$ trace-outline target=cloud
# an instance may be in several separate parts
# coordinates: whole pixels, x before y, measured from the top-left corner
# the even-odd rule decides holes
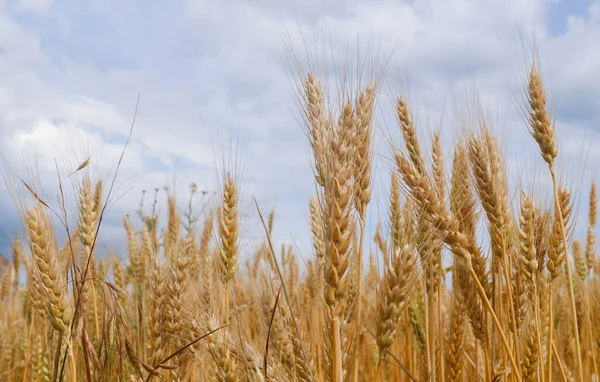
[[[39,12],[47,11],[52,5],[52,0],[19,0],[14,2],[15,10],[22,12],[30,12],[34,11]]]
[[[374,45],[372,55],[391,53],[391,60],[382,90],[378,142],[388,133],[400,142],[390,104],[400,91],[410,91],[423,136],[442,120],[446,152],[453,138],[453,95],[459,97],[475,84],[494,127],[500,131],[515,177],[533,172],[521,164],[521,157],[534,162],[536,150],[515,104],[521,96],[524,67],[523,45],[535,34],[551,97],[556,100],[556,115],[565,161],[576,161],[582,136],[596,137],[600,95],[597,70],[600,65],[600,3],[570,8],[558,1],[400,1],[273,1],[191,1],[164,5],[110,0],[79,3],[28,0],[16,3],[0,19],[0,114],[1,149],[15,167],[24,148],[36,153],[40,161],[41,181],[50,191],[56,188],[53,160],[60,157],[63,174],[91,154],[96,170],[107,178],[111,175],[129,131],[138,94],[142,95],[133,137],[118,180],[120,201],[111,208],[105,235],[119,235],[122,215],[136,210],[142,190],[176,184],[177,196],[184,202],[188,183],[194,180],[213,194],[223,158],[228,156],[230,143],[238,144],[243,165],[244,217],[247,237],[261,233],[253,203],[254,196],[265,210],[277,208],[276,241],[295,241],[304,256],[310,256],[307,204],[313,189],[309,147],[299,124],[290,75],[290,44],[308,66],[303,50],[307,44],[312,59],[325,64],[319,74],[334,77],[333,61],[353,57],[358,37],[363,55],[370,40]],[[379,192],[374,198],[372,225],[376,225],[376,213],[384,211],[389,156],[383,143],[375,178]],[[599,174],[596,169],[586,169],[580,184]],[[6,218],[2,226],[13,226],[16,219]],[[27,17],[25,8],[43,11]]]

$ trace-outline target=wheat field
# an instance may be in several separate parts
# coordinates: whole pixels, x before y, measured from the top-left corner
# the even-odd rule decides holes
[[[453,147],[443,147],[439,129],[432,133],[429,142],[420,142],[411,104],[403,94],[395,100],[396,126],[405,140],[389,144],[394,155],[385,176],[390,182],[374,236],[365,227],[373,193],[374,117],[382,85],[375,81],[342,90],[332,98],[319,78],[311,73],[302,74],[297,91],[302,125],[311,148],[315,194],[304,206],[310,215],[312,253],[301,257],[290,244],[276,249],[271,238],[277,213],[254,208],[262,223],[259,247],[243,248],[240,240],[242,188],[234,167],[222,173],[218,200],[197,214],[170,195],[166,201],[167,217],[152,211],[123,217],[128,252],[96,257],[98,234],[112,188],[112,179],[96,179],[85,162],[73,171],[78,180],[78,199],[50,203],[28,182],[16,198],[26,235],[12,243],[13,263],[0,264],[0,381],[336,381],[600,381],[600,262],[596,255],[597,198],[595,184],[591,184],[583,237],[575,237],[574,191],[554,166],[561,153],[541,71],[534,61],[525,77],[522,96],[523,124],[539,147],[540,167],[550,175],[546,199],[523,183],[511,184],[500,142],[480,113],[466,119]],[[69,203],[77,206],[76,224],[66,224]],[[59,243],[57,231],[64,230],[69,239]],[[200,192],[192,186],[190,198]]]

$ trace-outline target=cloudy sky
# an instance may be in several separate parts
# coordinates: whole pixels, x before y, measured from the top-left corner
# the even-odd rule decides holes
[[[276,240],[294,242],[305,257],[309,253],[307,203],[314,190],[309,160],[310,152],[300,124],[292,85],[296,75],[291,52],[297,53],[303,63],[341,60],[370,51],[377,57],[391,55],[381,89],[377,121],[378,147],[376,184],[386,184],[390,164],[383,135],[398,136],[388,105],[402,92],[409,93],[423,137],[440,124],[447,150],[456,130],[452,112],[468,89],[476,89],[492,125],[502,138],[512,179],[517,182],[544,169],[518,110],[528,53],[533,42],[537,43],[544,73],[555,110],[563,174],[585,200],[590,180],[599,176],[600,142],[600,1],[562,0],[430,0],[408,1],[376,0],[254,0],[183,1],[95,0],[0,0],[0,152],[17,174],[25,176],[21,166],[24,154],[38,165],[39,181],[48,200],[56,201],[56,160],[63,175],[91,155],[93,172],[106,178],[111,176],[129,131],[139,93],[141,98],[135,128],[121,168],[115,193],[120,198],[111,208],[102,231],[106,249],[119,248],[124,236],[120,218],[138,208],[141,191],[170,186],[184,204],[189,182],[196,181],[200,188],[213,192],[222,158],[235,155],[243,165],[242,187],[244,195],[243,220],[246,238],[259,231],[252,198],[256,198],[265,210],[277,209]],[[5,248],[21,223],[4,183],[0,187],[0,248]],[[372,224],[383,205],[383,196],[374,198]]]

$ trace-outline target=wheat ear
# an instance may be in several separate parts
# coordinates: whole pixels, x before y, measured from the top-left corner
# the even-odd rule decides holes
[[[354,346],[353,381],[358,382],[359,350],[359,333],[361,329],[362,303],[362,271],[363,267],[362,260],[362,256],[365,234],[367,206],[371,198],[371,178],[372,146],[371,148],[373,110],[375,99],[375,84],[370,84],[366,88],[359,96],[356,107],[356,118],[354,138],[354,204],[359,216],[360,232],[359,245],[357,253],[357,313],[356,311],[357,322],[355,326],[354,341]]]
[[[557,218],[557,223],[561,240],[564,244],[566,261],[565,264],[567,272],[571,313],[571,318],[573,322],[573,331],[576,354],[578,378],[582,381],[584,377],[581,350],[578,327],[575,294],[572,277],[571,265],[568,259],[568,249],[567,242],[566,225],[562,210],[561,201],[558,184],[555,171],[554,160],[558,153],[558,146],[556,140],[554,123],[551,116],[547,111],[546,106],[546,93],[543,84],[542,77],[537,65],[534,63],[531,67],[529,78],[528,90],[529,112],[529,122],[530,132],[538,144],[543,159],[547,162],[552,179],[555,207]],[[547,357],[549,366],[551,361],[551,357]]]
[[[66,332],[71,322],[72,316],[72,310],[68,302],[66,285],[58,264],[57,253],[53,240],[50,236],[51,230],[47,219],[40,207],[35,208],[29,207],[26,212],[26,223],[28,236],[40,279],[42,283],[42,289],[46,302],[46,306],[49,318],[53,327],[62,334]]]
[[[227,173],[224,180],[223,197],[219,213],[220,258],[221,262],[220,270],[221,274],[221,279],[225,286],[225,303],[226,323],[228,323],[229,317],[229,281],[233,279],[236,270],[238,251],[238,196],[237,187],[231,174]]]

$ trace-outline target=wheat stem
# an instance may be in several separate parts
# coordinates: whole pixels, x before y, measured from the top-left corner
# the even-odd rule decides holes
[[[563,382],[567,382],[570,380],[569,379],[566,374],[564,367],[561,361],[555,345],[553,341],[552,342],[552,350],[554,354],[557,359],[557,363],[559,367],[560,373],[561,371],[561,376],[563,380]]]
[[[548,382],[551,382],[552,378],[552,350],[554,346],[553,335],[553,317],[552,296],[553,286],[551,282],[548,287],[549,315],[549,327],[547,355],[547,378]]]
[[[333,352],[332,361],[332,382],[342,382],[343,380],[342,354],[340,334],[340,325],[338,317],[334,316],[331,323],[332,348]],[[332,312],[331,314],[333,315],[333,308],[331,308]]]
[[[444,337],[444,320],[442,314],[442,292],[441,283],[439,283],[437,287],[437,308],[436,313],[438,321],[438,332],[439,330],[438,338],[439,342],[438,345],[440,352],[440,358],[439,362],[440,366],[440,381],[445,381],[445,364]]]
[[[506,284],[508,296],[509,314],[511,315],[510,319],[512,328],[511,327],[511,331],[513,335],[514,347],[514,354],[517,364],[521,364],[519,348],[519,341],[517,328],[516,323],[516,317],[513,300],[511,280],[509,273],[509,269],[510,265],[508,257],[506,251],[505,245],[503,242],[503,262],[502,266],[504,273],[504,277],[506,281]]]
[[[354,382],[358,382],[360,341],[360,334],[362,311],[362,261],[362,257],[365,233],[365,222],[362,218],[360,221],[360,231],[359,246],[357,264],[357,312],[356,314],[357,320],[355,328],[354,339],[353,370],[353,378]]]
[[[469,271],[473,279],[480,297],[483,301],[489,313],[492,317],[495,326],[501,339],[502,344],[508,355],[510,362],[518,382],[522,381],[519,371],[519,365],[517,364],[503,330],[502,331],[502,326],[491,305],[480,282],[479,281],[471,263],[469,261]]]
[[[570,301],[571,317],[573,321],[573,333],[575,344],[576,356],[578,375],[580,380],[584,380],[583,368],[580,343],[577,316],[577,312],[575,302],[575,298],[573,281],[568,249],[566,232],[561,205],[558,194],[558,186],[553,163],[548,165],[552,177],[553,189],[556,213],[559,220],[560,232],[563,243],[565,254],[565,266],[567,273],[568,285]]]

